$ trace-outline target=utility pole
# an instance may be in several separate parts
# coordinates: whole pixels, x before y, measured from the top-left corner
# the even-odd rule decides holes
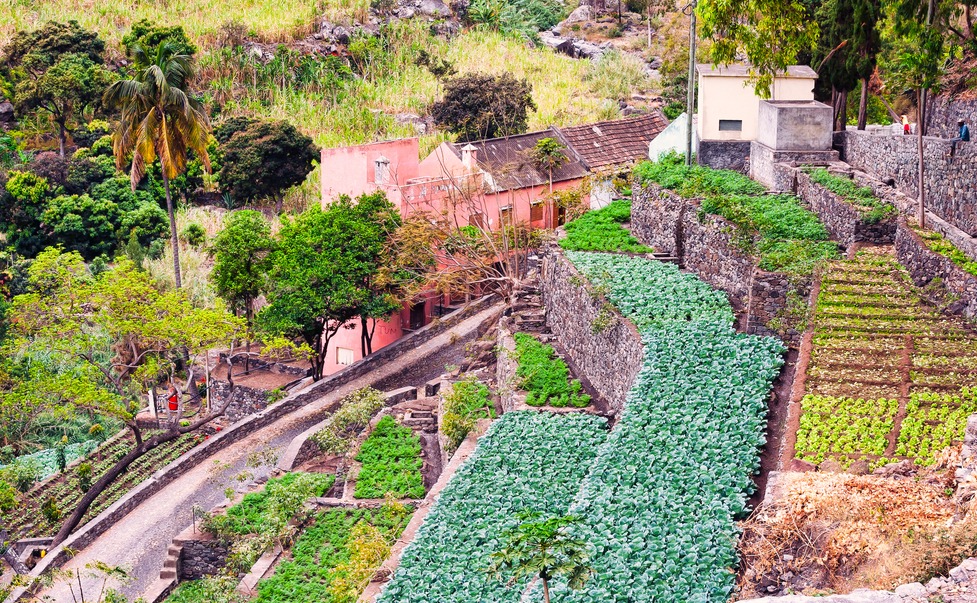
[[[687,98],[687,109],[686,114],[687,120],[685,164],[690,167],[692,164],[693,117],[695,106],[695,68],[696,46],[697,39],[696,30],[696,15],[695,11],[698,0],[692,0],[683,11],[690,15],[689,46],[688,85]]]

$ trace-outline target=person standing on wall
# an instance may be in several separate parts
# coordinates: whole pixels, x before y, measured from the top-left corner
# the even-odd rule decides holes
[[[908,116],[904,114],[902,118],[903,131],[904,135],[909,135],[911,132],[910,124],[908,118]]]
[[[951,140],[951,152],[950,156],[951,160],[955,155],[956,146],[958,142],[970,142],[970,137],[969,128],[965,120],[961,118],[957,121],[958,127],[958,136]]]

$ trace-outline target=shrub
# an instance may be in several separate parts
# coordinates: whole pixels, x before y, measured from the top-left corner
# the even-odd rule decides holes
[[[61,519],[63,512],[55,498],[50,497],[46,499],[41,508],[42,514],[49,522],[53,523],[57,522]]]
[[[93,467],[91,463],[87,462],[81,462],[76,468],[76,473],[80,490],[84,493],[88,491],[92,485],[93,473]]]
[[[443,394],[443,410],[441,420],[441,432],[447,437],[449,451],[457,448],[475,426],[475,421],[479,418],[494,418],[495,414],[488,387],[473,376],[468,376],[463,379],[452,384],[450,391]]]
[[[238,503],[228,509],[226,515],[209,515],[204,518],[203,529],[215,535],[227,538],[280,530],[295,514],[299,512],[308,498],[325,494],[335,481],[335,475],[294,472],[286,474],[279,478],[269,480],[263,490],[248,494]]]
[[[526,131],[528,122],[528,111],[538,109],[532,98],[532,86],[525,80],[518,80],[509,73],[498,76],[483,74],[471,74],[455,77],[446,81],[444,98],[432,104],[429,111],[435,123],[458,135],[461,141],[485,139],[519,134]]]
[[[206,240],[206,232],[200,224],[193,222],[185,226],[181,233],[181,237],[186,243],[195,248],[203,245]]]
[[[324,428],[314,434],[310,437],[319,447],[322,452],[334,454],[345,454],[350,448],[352,439],[366,427],[371,419],[384,405],[385,401],[382,393],[372,388],[365,388],[349,394],[340,403],[340,407],[332,417]]]

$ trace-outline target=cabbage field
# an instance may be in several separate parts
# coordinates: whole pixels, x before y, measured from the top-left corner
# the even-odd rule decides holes
[[[525,583],[510,587],[503,581],[490,578],[485,571],[490,562],[489,556],[499,548],[503,532],[519,522],[517,515],[526,510],[550,514],[563,514],[576,494],[607,434],[605,419],[585,414],[557,415],[527,411],[505,413],[479,441],[477,449],[449,482],[412,542],[405,550],[400,565],[378,601],[385,603],[469,603],[475,601],[518,602]]]
[[[584,590],[575,592],[558,585],[555,600],[563,602],[726,602],[734,584],[736,530],[733,519],[746,513],[746,496],[754,486],[750,476],[759,469],[758,448],[763,445],[767,401],[771,383],[780,370],[784,348],[777,339],[736,334],[733,329],[733,313],[724,296],[674,266],[645,259],[599,254],[567,253],[571,259],[595,284],[608,287],[610,300],[641,328],[645,349],[645,363],[636,380],[619,421],[608,438],[570,511],[585,518],[581,533],[594,547],[592,562],[597,573]]]

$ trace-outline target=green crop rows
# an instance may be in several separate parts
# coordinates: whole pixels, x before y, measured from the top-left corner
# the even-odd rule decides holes
[[[400,426],[393,417],[388,415],[380,420],[357,454],[356,460],[362,463],[362,467],[357,477],[354,494],[355,498],[383,498],[389,494],[397,498],[423,498],[425,491],[421,469],[422,465],[420,440],[409,427]]]
[[[922,239],[924,243],[930,250],[947,258],[966,272],[977,277],[977,263],[940,234],[932,231],[927,231],[914,227],[914,229]]]
[[[625,252],[642,254],[651,253],[653,249],[643,245],[622,225],[631,219],[631,201],[618,200],[601,209],[589,212],[564,226],[567,236],[560,241],[560,246],[566,250],[589,251]]]
[[[741,174],[727,170],[715,170],[702,166],[685,166],[681,157],[673,154],[662,158],[657,163],[643,162],[635,167],[635,176],[643,182],[654,182],[687,198],[701,198],[701,212],[719,215],[736,225],[739,232],[738,241],[746,252],[757,255],[760,269],[798,274],[810,274],[818,264],[838,256],[837,245],[829,240],[828,233],[815,214],[806,209],[796,197],[785,195],[764,195],[765,190],[763,186]]]
[[[216,515],[211,518],[212,529],[224,536],[241,536],[259,533],[269,525],[277,522],[277,515],[284,515],[287,521],[298,509],[269,510],[272,497],[293,500],[292,505],[300,507],[309,496],[323,496],[335,481],[335,475],[297,472],[292,472],[269,480],[263,490],[247,494],[239,502],[228,509],[225,515]],[[290,492],[301,492],[303,496],[279,496]]]
[[[586,407],[590,401],[590,396],[581,392],[582,387],[579,380],[570,380],[570,373],[566,364],[556,353],[553,347],[542,343],[531,335],[524,333],[516,333],[514,337],[516,345],[515,356],[518,364],[516,376],[520,379],[519,386],[527,391],[526,403],[531,406],[542,406],[548,404],[555,407]]]
[[[525,509],[546,514],[565,513],[606,436],[604,419],[584,414],[556,415],[526,411],[505,413],[479,441],[478,447],[445,488],[411,544],[405,550],[400,565],[379,600],[383,603],[468,603],[472,601],[519,602],[523,584],[510,587],[504,582],[490,578],[484,571],[489,565],[489,555],[499,547],[502,532],[518,523],[517,514]]]
[[[734,517],[744,514],[746,495],[753,487],[751,476],[759,466],[757,450],[764,442],[766,405],[770,386],[782,363],[783,345],[775,339],[738,335],[732,330],[733,316],[727,300],[693,276],[678,272],[673,266],[643,259],[601,256],[593,254],[569,254],[573,262],[596,283],[609,287],[611,301],[642,329],[646,359],[618,423],[603,446],[571,512],[584,516],[587,525],[580,532],[594,547],[595,576],[584,591],[572,592],[558,585],[555,599],[564,602],[605,601],[726,602],[734,584],[731,568],[736,564]]]
[[[811,359],[807,372],[806,390],[795,451],[797,458],[817,463],[830,459],[847,466],[857,460],[865,460],[876,466],[905,458],[926,466],[935,462],[940,452],[962,438],[967,416],[976,410],[971,390],[977,383],[977,337],[959,322],[923,305],[908,276],[892,255],[891,248],[865,248],[852,260],[832,262],[823,276],[817,304]],[[901,408],[906,418],[897,420]]]

